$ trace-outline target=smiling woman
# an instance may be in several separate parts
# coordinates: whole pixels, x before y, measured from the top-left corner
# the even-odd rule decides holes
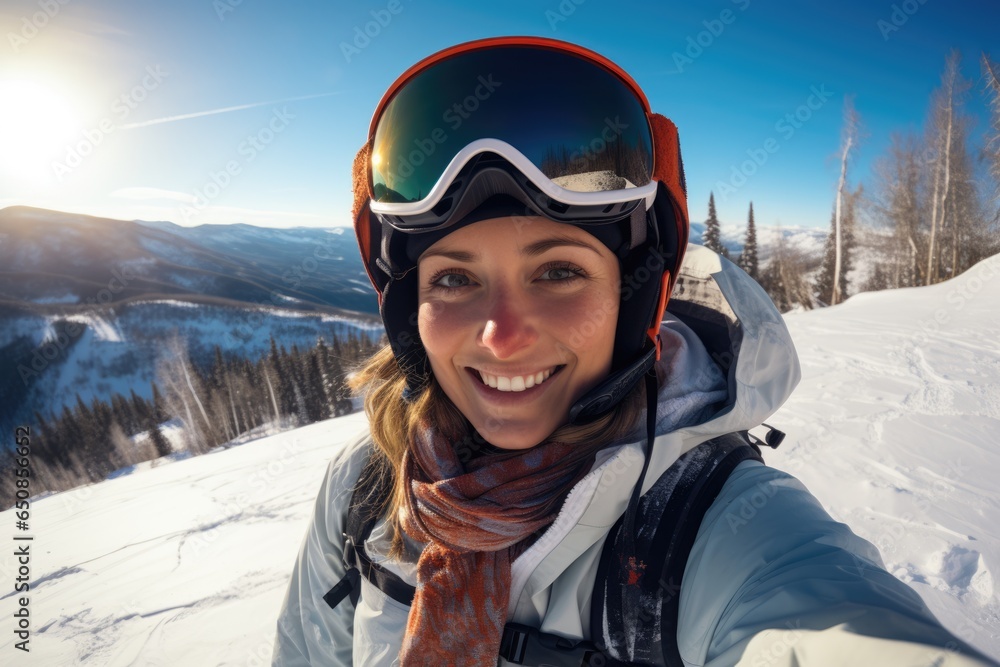
[[[571,405],[609,373],[618,312],[619,266],[615,255],[586,231],[540,217],[518,219],[502,218],[481,221],[454,232],[425,250],[419,261],[419,330],[432,370],[443,391],[479,433],[489,434],[491,443],[504,449],[524,449],[539,443],[560,426]],[[597,312],[605,315],[592,335],[582,337],[576,331]],[[489,248],[490,252],[474,252],[478,248]]]
[[[403,74],[382,98],[354,166],[356,235],[389,341],[353,375],[349,385],[363,395],[370,428],[333,456],[279,618],[272,664],[501,667],[507,665],[770,665],[810,667],[850,664],[986,665],[941,626],[914,592],[884,569],[877,550],[832,518],[796,478],[762,464],[759,440],[748,435],[778,410],[800,379],[798,359],[784,322],[767,295],[743,270],[707,249],[689,246],[686,190],[676,126],[653,111],[638,85],[610,60],[573,44],[537,37],[502,37],[466,43],[432,55]],[[438,128],[442,115],[488,75],[497,92],[464,117],[460,134]]]
[[[24,78],[0,78],[0,173],[8,183],[24,186],[43,186],[55,178],[50,166],[52,161],[62,159],[61,153],[79,132],[81,125],[73,110],[77,107],[71,98],[40,80]]]

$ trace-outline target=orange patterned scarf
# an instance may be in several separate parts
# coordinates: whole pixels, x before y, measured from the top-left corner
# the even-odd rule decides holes
[[[531,543],[529,538],[552,522],[568,491],[587,472],[593,453],[585,446],[546,442],[525,450],[514,450],[484,455],[462,464],[452,442],[426,424],[410,447],[403,463],[406,491],[402,527],[414,539],[428,543],[417,562],[418,581],[400,657],[401,666],[432,665],[495,666],[510,595],[511,563]]]

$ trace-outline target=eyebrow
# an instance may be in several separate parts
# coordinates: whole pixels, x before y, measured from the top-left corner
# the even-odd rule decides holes
[[[599,255],[601,253],[593,246],[583,241],[566,237],[554,237],[540,240],[521,248],[521,256],[532,257],[540,255],[555,247],[567,246],[585,248]],[[439,256],[462,262],[472,262],[480,260],[480,256],[473,252],[459,250],[439,249],[430,249],[423,254],[420,259],[435,256]]]

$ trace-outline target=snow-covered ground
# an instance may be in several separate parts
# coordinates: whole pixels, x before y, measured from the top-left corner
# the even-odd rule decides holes
[[[779,450],[765,453],[768,463],[798,475],[832,513],[879,547],[889,569],[916,589],[948,628],[994,657],[1000,655],[1000,614],[995,577],[1000,571],[1000,451],[997,444],[1000,421],[1000,260],[998,256],[952,281],[934,287],[861,295],[835,308],[786,316],[803,364],[803,381],[789,402],[769,422],[789,434]],[[0,652],[6,665],[268,665],[279,606],[329,458],[339,445],[366,427],[364,414],[354,414],[196,457],[143,465],[103,483],[33,501],[31,521],[31,654],[15,651],[12,616],[18,597],[9,591],[1,598]],[[10,547],[0,558],[0,575],[10,591],[17,567]],[[0,514],[0,524],[13,535],[15,516],[10,510]]]

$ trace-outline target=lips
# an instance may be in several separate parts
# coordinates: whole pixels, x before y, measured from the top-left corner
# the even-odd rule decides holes
[[[481,384],[501,392],[519,393],[543,384],[565,366],[560,365],[532,374],[510,376],[496,375],[472,368],[467,369]]]

